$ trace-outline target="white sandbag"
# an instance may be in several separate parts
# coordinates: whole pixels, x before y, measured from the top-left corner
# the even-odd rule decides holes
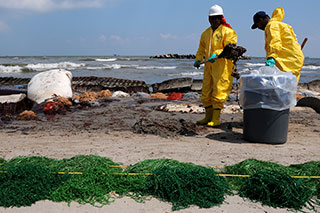
[[[43,102],[47,99],[54,98],[52,97],[59,96],[67,98],[72,98],[72,89],[71,87],[72,73],[66,70],[62,69],[54,69],[56,70],[51,70],[39,73],[32,78],[28,84],[27,97],[31,100],[39,104]]]

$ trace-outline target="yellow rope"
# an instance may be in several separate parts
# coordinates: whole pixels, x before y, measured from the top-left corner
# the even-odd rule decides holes
[[[129,167],[125,165],[108,165],[108,167],[119,168],[117,167],[124,168]]]
[[[250,175],[242,175],[228,174],[217,174],[216,176],[232,177],[250,177]]]
[[[210,168],[225,168],[225,166],[210,166]]]
[[[112,175],[147,175],[145,176],[154,175],[151,173],[109,173]]]
[[[151,173],[110,173],[108,174],[115,175],[145,175],[149,176],[150,175],[154,175]],[[250,177],[250,175],[245,175],[229,174],[216,174],[216,176],[231,177]],[[320,176],[290,176],[293,178],[307,179],[309,178],[316,179],[320,179]]]
[[[138,175],[145,175],[149,176],[150,175],[154,175],[151,173],[109,173],[112,175],[131,175],[129,176]],[[218,174],[215,176],[232,177],[250,177],[250,175],[246,175],[228,174]],[[320,179],[320,176],[291,176],[292,178],[305,179]],[[84,173],[82,172],[57,172],[57,174],[61,174],[76,175],[80,175]],[[107,165],[110,167],[119,167],[124,168],[129,166],[123,165]],[[225,168],[225,166],[210,166],[210,168]],[[0,173],[7,173],[7,171],[0,171]],[[103,173],[103,175],[106,175],[106,173]],[[0,164],[0,165],[4,165],[2,164]]]
[[[130,176],[139,175],[144,175],[149,176],[154,174],[151,173],[108,173],[111,175],[126,175]],[[228,174],[216,174],[216,176],[229,177],[250,177],[250,175],[246,175]],[[320,179],[320,176],[291,176],[292,178],[305,179]],[[55,172],[58,174],[79,175],[83,174],[83,172]],[[7,173],[7,171],[0,171],[0,173]],[[106,175],[106,173],[101,173],[104,175]]]
[[[57,172],[57,174],[66,174],[75,175],[76,173],[76,175],[80,174],[84,174],[81,172]]]
[[[290,176],[293,178],[305,178],[316,179],[320,179],[320,176]]]

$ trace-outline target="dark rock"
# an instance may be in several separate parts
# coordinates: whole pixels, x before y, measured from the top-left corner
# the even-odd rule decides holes
[[[304,83],[299,84],[300,89],[301,88],[304,88],[310,90],[315,91],[320,93],[320,80],[315,80],[310,82]]]
[[[309,107],[313,109],[318,113],[320,113],[320,98],[314,97],[304,97],[302,98],[298,101],[296,106]]]
[[[192,83],[192,78],[175,78],[177,79],[172,79],[164,81],[161,83],[152,84],[153,92],[174,92],[172,91],[180,92],[191,91]]]
[[[167,54],[163,55],[159,55],[149,57],[151,58],[162,59],[166,58],[164,59],[195,59],[196,56],[192,54],[181,55],[179,54]]]
[[[192,84],[191,90],[194,91],[201,91],[202,89],[203,80],[201,79],[193,79]]]

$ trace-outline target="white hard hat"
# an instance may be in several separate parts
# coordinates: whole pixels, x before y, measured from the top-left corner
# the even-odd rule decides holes
[[[209,16],[211,16],[224,15],[223,13],[223,9],[218,5],[214,5],[210,8],[209,12]]]

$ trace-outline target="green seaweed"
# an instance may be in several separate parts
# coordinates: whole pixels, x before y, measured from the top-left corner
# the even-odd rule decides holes
[[[191,205],[196,205],[202,208],[209,208],[223,203],[225,196],[229,189],[228,184],[224,177],[220,177],[216,175],[217,173],[212,169],[200,166],[196,167],[177,167],[163,166],[165,167],[160,167],[155,170],[152,176],[148,176],[147,181],[147,190],[149,194],[156,196],[164,200],[172,203],[172,211],[188,208]]]
[[[0,206],[8,207],[12,207],[29,206],[37,201],[42,200],[49,199],[50,195],[54,189],[58,187],[62,182],[68,178],[67,176],[58,175],[57,173],[54,173],[46,168],[36,165],[23,164],[25,165],[19,165],[6,168],[6,173],[2,173],[0,176]]]
[[[247,175],[251,177],[220,177],[213,169],[191,163],[186,163],[170,159],[148,159],[129,166],[124,171],[120,164],[114,162],[108,158],[92,155],[81,155],[60,160],[39,156],[20,156],[7,161],[0,157],[0,206],[8,207],[19,206],[28,206],[37,201],[47,199],[57,202],[66,202],[70,204],[73,200],[82,204],[88,203],[98,207],[109,204],[119,197],[129,196],[139,202],[144,202],[151,195],[172,203],[172,209],[177,210],[189,207],[191,205],[196,205],[202,208],[208,208],[223,203],[226,194],[230,194],[231,188],[236,193],[255,201],[259,201],[266,205],[299,210],[312,204],[320,204],[320,178],[310,178],[296,179],[289,176],[320,176],[320,161],[314,161],[286,166],[271,162],[249,159],[227,167],[220,172],[237,175]]]
[[[293,178],[286,174],[277,171],[265,170],[261,170],[251,176],[241,187],[239,193],[241,197],[245,197],[251,200],[256,201],[260,201],[262,204],[274,207],[287,208],[298,210],[300,210],[304,207],[307,207],[308,202],[311,206],[312,190],[307,187],[298,179]]]

